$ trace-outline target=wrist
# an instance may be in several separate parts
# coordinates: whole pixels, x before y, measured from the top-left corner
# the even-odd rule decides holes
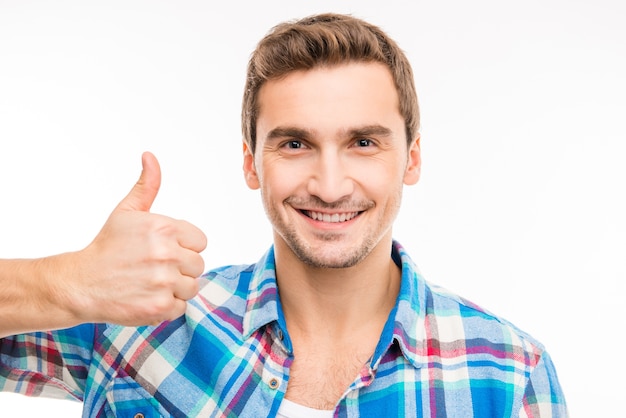
[[[70,252],[34,260],[34,271],[31,291],[35,296],[42,309],[42,315],[50,317],[54,328],[63,328],[76,325],[84,321],[81,308],[75,304],[80,300],[77,296],[79,289],[77,282],[81,279],[78,275],[79,266],[76,253]]]

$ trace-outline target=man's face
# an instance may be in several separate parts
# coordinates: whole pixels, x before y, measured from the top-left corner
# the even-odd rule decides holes
[[[257,144],[254,156],[244,144],[244,170],[247,183],[252,189],[260,188],[265,208],[274,229],[274,237],[277,247],[285,245],[303,262],[311,266],[326,268],[346,268],[359,263],[382,241],[390,244],[392,224],[400,207],[403,184],[414,184],[419,178],[420,158],[418,141],[414,140],[407,149],[404,121],[399,111],[398,96],[389,70],[379,63],[351,63],[345,65],[293,72],[281,79],[269,81],[259,91],[259,115],[257,121]]]

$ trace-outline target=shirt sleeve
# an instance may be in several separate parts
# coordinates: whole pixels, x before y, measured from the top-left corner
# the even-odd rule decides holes
[[[0,339],[0,390],[18,393],[30,396],[41,396],[82,401],[84,393],[94,345],[95,325],[88,324],[60,331],[31,333],[8,337]]]
[[[548,417],[561,418],[569,417],[564,395],[558,380],[555,368],[548,353],[544,352],[539,362],[532,372],[526,388],[519,415],[520,418],[544,418]]]

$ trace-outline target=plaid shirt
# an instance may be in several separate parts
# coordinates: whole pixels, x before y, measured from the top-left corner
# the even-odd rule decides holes
[[[26,334],[0,340],[0,389],[29,395],[62,397],[84,401],[84,416],[161,416],[274,417],[286,392],[293,353],[277,291],[273,253],[272,248],[256,265],[224,267],[204,274],[201,292],[190,302],[185,316],[158,326],[133,328],[102,324],[89,324],[55,332]],[[372,357],[336,404],[335,417],[567,417],[567,410],[551,359],[541,344],[509,323],[452,294],[426,283],[400,244],[394,243],[392,257],[402,268],[401,292]]]

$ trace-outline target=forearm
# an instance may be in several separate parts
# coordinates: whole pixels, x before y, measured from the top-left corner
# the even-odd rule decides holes
[[[0,260],[0,337],[28,332],[65,328],[79,324],[81,320],[73,313],[77,310],[72,306],[71,289],[67,286],[72,280],[67,280],[70,275],[72,252],[55,256],[37,259]]]

